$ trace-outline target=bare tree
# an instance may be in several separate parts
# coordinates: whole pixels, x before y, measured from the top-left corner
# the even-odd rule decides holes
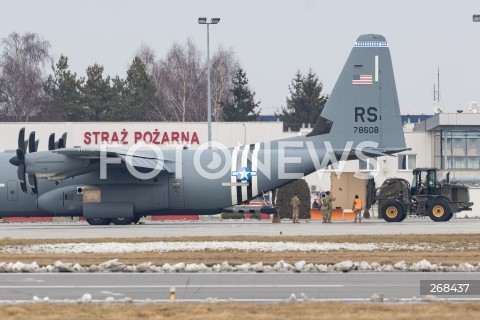
[[[143,44],[137,52],[137,54],[147,66],[147,70],[153,77],[157,90],[158,98],[149,119],[160,121],[207,121],[207,61],[190,38],[184,45],[175,43],[168,52],[165,58],[155,62],[155,52],[149,47]],[[221,101],[226,101],[231,94],[232,79],[239,64],[232,49],[227,50],[220,47],[213,55],[211,59],[212,116],[215,121],[223,121],[223,115]]]
[[[8,119],[7,115],[6,108],[4,108],[4,104],[8,101],[7,97],[4,91],[4,81],[2,77],[0,77],[0,120],[6,120]]]
[[[211,70],[212,114],[214,121],[220,121],[224,120],[221,102],[227,100],[232,95],[231,90],[233,84],[231,80],[234,76],[236,71],[239,67],[239,63],[235,58],[235,54],[232,49],[226,50],[220,47],[216,53],[213,56],[211,60]]]
[[[156,68],[156,58],[154,50],[149,46],[145,44],[142,44],[135,54],[135,56],[140,58],[145,65],[146,67],[147,72],[149,75],[153,75]]]
[[[6,38],[2,39],[3,51],[0,62],[2,85],[2,95],[4,98],[0,103],[0,109],[7,114],[7,117],[15,121],[27,121],[39,111],[42,105],[43,85],[46,64],[52,62],[49,52],[50,44],[46,41],[40,39],[39,35],[34,33],[26,33],[22,36],[17,33],[12,33]]]
[[[165,59],[158,62],[154,77],[161,100],[166,109],[159,109],[155,115],[157,119],[182,122],[191,121],[205,121],[207,110],[201,107],[206,105],[206,83],[205,68],[202,62],[202,56],[195,44],[189,39],[184,46],[175,43],[169,51]]]

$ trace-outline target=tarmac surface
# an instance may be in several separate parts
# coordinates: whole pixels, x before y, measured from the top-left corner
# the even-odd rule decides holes
[[[206,302],[210,298],[229,299],[241,302],[278,302],[291,298],[293,293],[298,301],[311,298],[329,301],[369,301],[374,293],[383,294],[387,301],[405,303],[420,301],[420,280],[453,280],[462,282],[480,279],[480,272],[417,273],[401,272],[341,272],[333,273],[168,273],[16,273],[0,274],[0,303],[11,303],[32,302],[34,296],[60,302],[79,300],[86,293],[91,295],[94,302],[105,302],[106,298],[119,302],[128,297],[141,304],[147,299],[159,302],[169,301],[171,288],[175,288],[177,301],[194,302],[199,301]],[[247,220],[163,221],[144,220],[143,224],[124,226],[91,226],[84,222],[72,222],[0,223],[0,238],[61,239],[86,238],[122,238],[203,236],[225,236],[234,238],[240,236],[277,236],[281,234],[287,236],[343,235],[418,234],[478,234],[480,229],[480,219],[453,219],[448,222],[434,222],[427,218],[412,218],[400,223],[389,223],[374,218],[365,220],[360,224],[355,224],[350,221],[336,221],[330,224],[324,224],[319,221],[302,221],[298,225],[284,219],[280,224],[274,224],[270,221]],[[459,295],[441,296],[452,301],[480,301],[480,295]]]
[[[157,221],[145,220],[143,224],[123,226],[112,225],[104,226],[92,226],[83,221],[75,222],[26,222],[0,223],[0,238],[25,239],[51,239],[98,238],[131,238],[154,237],[180,237],[187,236],[191,237],[222,236],[277,236],[281,234],[285,236],[359,235],[406,234],[478,234],[480,230],[480,219],[453,219],[447,222],[435,222],[427,218],[411,218],[399,223],[390,223],[377,219],[363,219],[361,224],[356,224],[351,221],[336,221],[330,224],[324,224],[319,221],[302,221],[298,224],[294,224],[289,220],[283,220],[278,224],[274,224],[269,220],[240,220],[170,221]]]
[[[87,293],[92,296],[93,301],[101,302],[110,296],[119,302],[128,297],[138,302],[150,299],[159,302],[169,301],[171,288],[174,288],[176,301],[191,302],[206,301],[210,298],[227,299],[243,302],[276,302],[288,299],[294,294],[298,300],[311,299],[343,301],[369,301],[373,294],[382,294],[387,301],[394,302],[417,301],[422,298],[420,294],[420,280],[438,281],[443,282],[447,279],[470,284],[469,294],[461,293],[438,297],[462,301],[480,301],[479,286],[480,273],[451,273],[446,274],[432,273],[333,273],[326,274],[294,273],[284,274],[268,273],[262,274],[254,273],[189,274],[115,273],[99,273],[67,274],[63,273],[37,274],[0,274],[0,303],[29,302],[35,295],[41,299],[47,297],[51,300],[77,300]]]

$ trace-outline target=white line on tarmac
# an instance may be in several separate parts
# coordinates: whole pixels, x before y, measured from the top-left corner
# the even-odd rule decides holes
[[[212,300],[219,302],[242,302],[265,303],[276,303],[289,300],[287,299],[220,299],[212,298]],[[372,300],[368,298],[333,298],[321,299],[313,298],[308,301],[319,302],[353,302],[351,303],[362,302],[367,303]],[[32,300],[0,300],[0,305],[23,304],[32,304],[39,303]],[[172,301],[169,299],[149,299],[145,300],[141,299],[133,299],[133,303],[137,304],[152,303],[165,303]],[[453,302],[472,301],[480,301],[480,298],[440,298],[439,301],[449,301]],[[210,299],[175,299],[175,302],[184,303],[206,303],[210,301]],[[423,303],[424,301],[420,298],[415,299],[413,298],[402,298],[394,301],[399,304],[406,303]],[[121,304],[125,302],[122,298],[108,303],[104,300],[95,300],[97,299],[91,301],[92,304]],[[78,303],[78,300],[56,300],[50,299],[48,303],[69,304]],[[307,301],[302,298],[294,300],[300,302]],[[386,299],[385,303],[389,303],[389,299]]]
[[[23,286],[0,286],[0,289],[20,289],[24,288],[33,289],[37,288],[42,289],[47,289],[49,288],[54,289],[77,288],[93,288],[91,289],[100,288],[169,288],[173,287],[180,288],[322,288],[343,287],[345,286],[340,284],[324,285],[239,285],[194,285],[189,285],[181,284],[179,285],[173,284],[169,285],[54,285],[50,286],[46,285],[33,286],[35,285]]]

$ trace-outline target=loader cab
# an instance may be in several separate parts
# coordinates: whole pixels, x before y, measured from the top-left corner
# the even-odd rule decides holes
[[[436,187],[437,177],[437,173],[438,169],[434,168],[417,168],[413,170],[413,179],[411,187],[411,196],[426,195],[436,195],[437,193]]]

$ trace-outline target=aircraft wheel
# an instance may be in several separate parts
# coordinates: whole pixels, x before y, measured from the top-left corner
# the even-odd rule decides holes
[[[118,225],[128,225],[132,223],[134,219],[135,218],[126,217],[122,217],[124,218],[115,218],[111,219],[113,223],[113,224]]]
[[[429,216],[432,220],[437,222],[446,221],[450,220],[451,216],[450,210],[448,206],[445,202],[438,200],[433,203],[430,211],[429,212]]]
[[[135,216],[132,221],[133,221],[134,224],[138,224],[141,218],[141,216]]]
[[[111,222],[111,220],[106,218],[89,218],[85,220],[91,225],[109,225]]]
[[[405,213],[404,207],[400,203],[393,201],[389,201],[391,202],[388,202],[383,206],[381,211],[383,219],[388,222],[400,222],[404,220],[406,216]]]

